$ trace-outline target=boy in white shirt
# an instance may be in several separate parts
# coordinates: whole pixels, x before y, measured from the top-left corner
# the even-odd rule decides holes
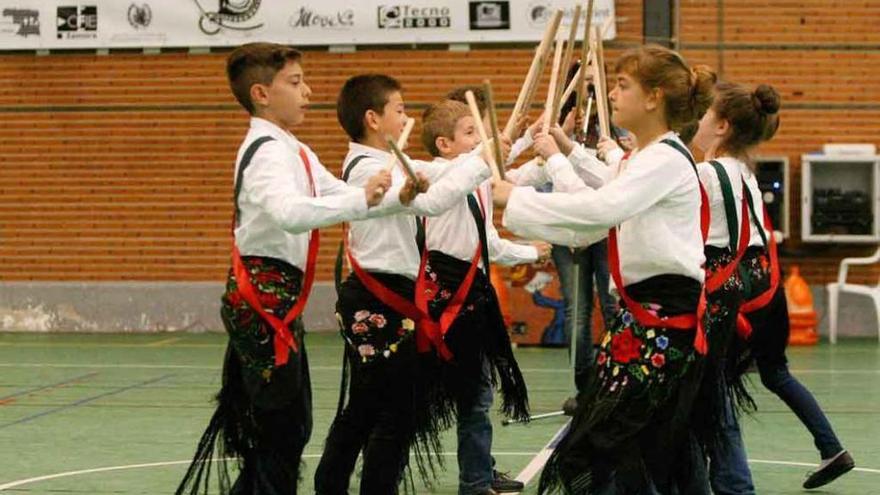
[[[222,299],[221,316],[230,339],[227,350],[217,408],[199,444],[195,457],[176,493],[196,494],[208,489],[211,461],[222,458],[218,476],[220,492],[261,494],[296,493],[302,451],[311,434],[311,390],[301,314],[314,278],[319,227],[402,208],[400,200],[409,201],[415,190],[411,187],[385,199],[382,209],[377,208],[391,184],[389,173],[377,173],[364,183],[364,188],[347,186],[328,172],[312,151],[287,130],[302,123],[311,91],[305,80],[300,51],[273,43],[250,43],[233,50],[226,63],[231,92],[251,116],[250,128],[239,150],[235,176],[232,265]],[[231,486],[225,458],[238,457],[241,469]]]
[[[493,399],[493,384],[499,384],[504,398],[502,410],[508,415],[520,419],[528,417],[528,400],[525,385],[514,357],[495,291],[488,276],[489,261],[507,265],[545,261],[549,255],[549,243],[539,242],[529,245],[516,244],[499,236],[492,220],[491,185],[487,180],[475,192],[440,216],[426,220],[426,248],[428,252],[428,287],[430,300],[426,302],[431,317],[440,323],[444,338],[454,357],[445,367],[448,389],[456,401],[458,439],[459,495],[467,495],[522,490],[522,484],[494,470],[491,453],[492,429],[489,412]],[[426,109],[422,121],[422,144],[435,159],[431,164],[433,173],[441,173],[456,157],[473,151],[479,143],[474,120],[465,104],[454,100],[447,100]]]
[[[441,174],[431,174],[426,162],[410,161],[424,183],[431,181],[430,189],[413,200],[406,212],[378,219],[352,222],[348,230],[346,256],[354,272],[340,285],[337,313],[346,347],[346,363],[351,375],[347,398],[344,381],[340,405],[326,441],[325,448],[315,475],[315,490],[320,495],[345,494],[359,453],[363,451],[363,467],[360,488],[362,494],[396,494],[413,449],[420,474],[426,478],[431,473],[432,456],[439,446],[438,433],[452,422],[451,402],[442,396],[442,384],[436,371],[436,351],[442,355],[447,350],[425,314],[415,303],[415,292],[425,270],[417,239],[421,221],[412,215],[435,216],[458,204],[491,175],[488,167],[476,152],[458,158]],[[352,185],[362,185],[391,161],[386,138],[398,140],[407,119],[399,82],[387,75],[367,74],[350,78],[341,89],[337,104],[338,119],[351,140],[342,178]],[[392,192],[405,180],[399,166],[392,171]]]

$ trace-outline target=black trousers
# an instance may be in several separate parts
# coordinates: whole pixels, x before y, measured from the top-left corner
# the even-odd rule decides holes
[[[347,494],[350,480],[359,453],[363,450],[363,467],[360,488],[361,495],[395,494],[407,464],[412,435],[412,386],[408,379],[411,375],[415,349],[399,349],[395,358],[365,363],[349,348],[347,357],[352,368],[348,403],[336,417],[326,440],[323,453],[315,475],[315,492],[320,495],[332,495]],[[410,341],[407,347],[413,347]]]
[[[296,495],[302,454],[310,437],[312,428],[312,402],[309,373],[305,343],[300,334],[300,353],[292,353],[287,364],[273,371],[271,380],[267,383],[256,370],[242,369],[241,379],[244,390],[249,400],[249,412],[256,427],[252,441],[253,448],[246,451],[242,457],[242,468],[230,491],[231,495]]]

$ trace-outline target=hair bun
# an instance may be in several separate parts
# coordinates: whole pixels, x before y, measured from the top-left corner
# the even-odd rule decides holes
[[[762,113],[766,115],[771,115],[775,114],[780,110],[781,100],[779,93],[771,86],[764,84],[760,84],[751,95],[757,109]]]

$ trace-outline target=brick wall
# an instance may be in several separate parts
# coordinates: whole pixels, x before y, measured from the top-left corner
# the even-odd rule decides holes
[[[0,258],[0,280],[156,280],[197,281],[222,279],[228,264],[232,169],[236,150],[248,122],[227,91],[223,74],[225,53],[198,55],[177,52],[154,55],[114,52],[104,57],[91,54],[0,54]],[[788,156],[792,164],[792,198],[799,198],[800,155],[829,142],[880,142],[880,34],[874,28],[880,20],[880,5],[875,2],[779,1],[769,8],[759,1],[681,1],[682,51],[690,61],[711,64],[733,81],[773,83],[783,95],[782,127],[778,136],[761,153]],[[414,116],[452,87],[492,78],[504,121],[532,56],[529,47],[475,48],[470,51],[387,49],[338,54],[315,50],[305,53],[306,78],[314,90],[312,111],[297,135],[315,149],[326,166],[337,174],[346,149],[345,138],[335,119],[334,97],[346,77],[359,72],[390,72],[405,85],[405,97]],[[788,260],[800,263],[810,283],[821,283],[834,277],[840,257],[870,253],[871,247],[800,244],[800,201],[792,201],[792,239],[786,243]],[[618,39],[607,46],[607,59],[642,40],[642,0],[618,0]],[[329,280],[340,230],[330,227],[325,231],[318,280]],[[855,280],[877,280],[876,267],[855,272]],[[410,150],[419,150],[414,138]]]

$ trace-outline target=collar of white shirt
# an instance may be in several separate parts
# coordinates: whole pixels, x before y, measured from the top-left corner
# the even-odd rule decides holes
[[[349,142],[349,153],[356,155],[364,155],[384,161],[386,161],[390,159],[392,155],[388,152],[369,146],[354,142]]]
[[[288,131],[265,119],[258,117],[252,117],[250,121],[250,129],[256,133],[262,135],[268,135],[277,139],[287,144],[297,151],[300,149],[301,144],[293,134]]]

